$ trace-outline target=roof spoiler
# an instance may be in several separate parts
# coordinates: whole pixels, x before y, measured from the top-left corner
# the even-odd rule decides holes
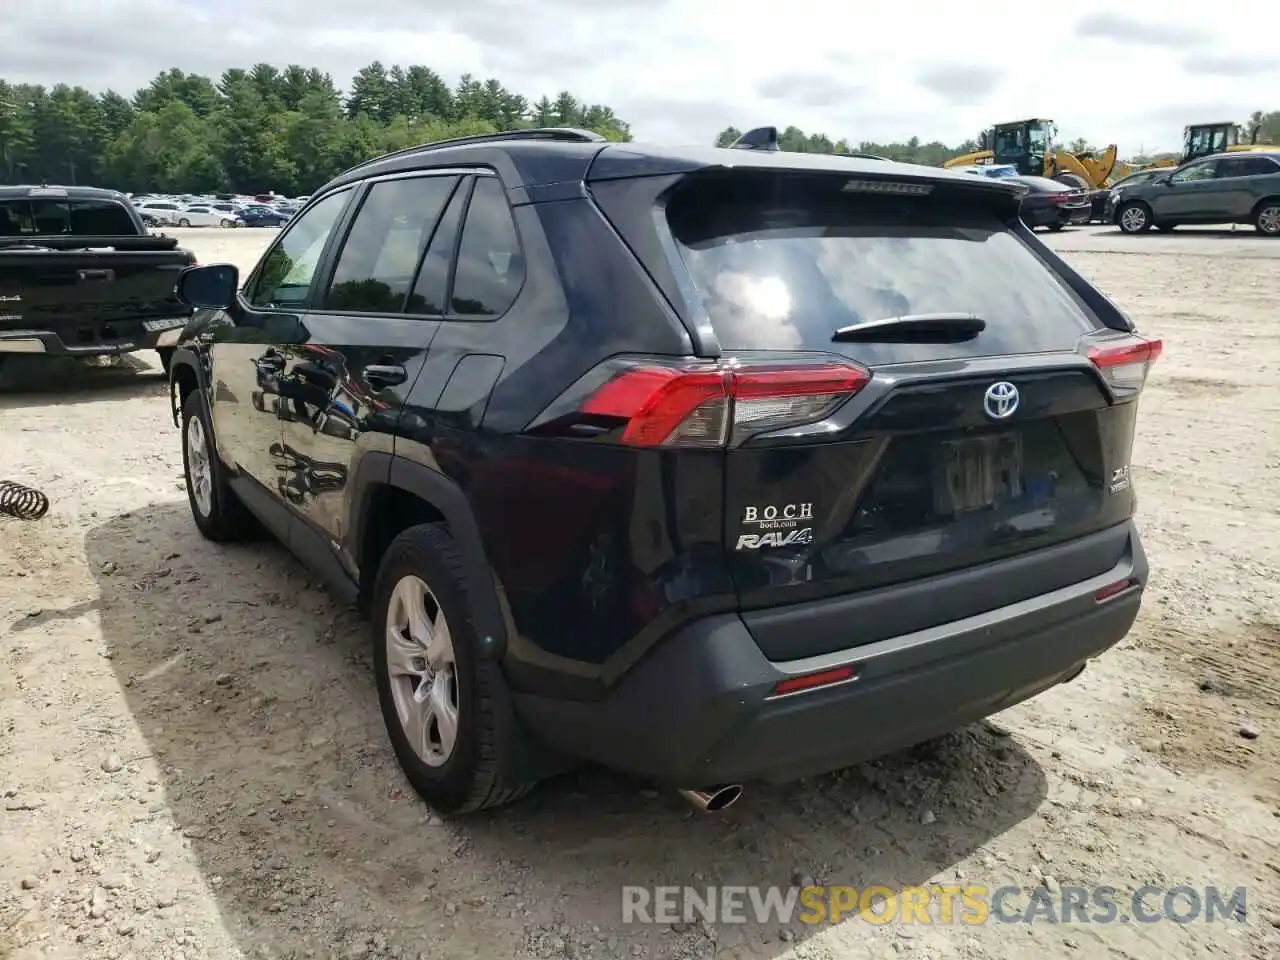
[[[778,131],[776,127],[769,126],[751,129],[742,135],[728,146],[732,149],[774,151],[779,150],[778,141]]]

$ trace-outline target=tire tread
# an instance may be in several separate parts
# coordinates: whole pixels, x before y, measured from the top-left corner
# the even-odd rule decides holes
[[[190,418],[198,417],[203,425],[213,476],[213,510],[209,517],[201,519],[192,500],[190,506],[197,526],[204,537],[215,543],[230,543],[254,539],[258,531],[256,520],[227,484],[223,466],[217,456],[211,425],[204,412],[202,391],[195,389],[187,397],[182,406],[182,435],[184,474],[190,500],[189,480],[185,477],[187,469],[186,430]]]
[[[509,804],[525,796],[537,785],[536,781],[512,783],[504,781],[501,772],[501,754],[503,749],[496,720],[498,710],[497,685],[502,682],[497,664],[481,655],[473,644],[469,661],[473,667],[475,686],[475,728],[476,750],[471,780],[465,799],[448,811],[455,814],[472,813]],[[428,553],[438,559],[451,583],[457,590],[463,611],[469,610],[469,586],[463,563],[453,538],[442,523],[430,523],[411,527],[397,535],[388,548],[380,566],[375,596],[383,603],[390,585],[384,579],[404,561],[415,567],[421,554]],[[475,628],[465,611],[463,629],[449,628],[455,643],[474,641]],[[383,642],[375,627],[374,643]],[[428,583],[434,591],[441,585]]]

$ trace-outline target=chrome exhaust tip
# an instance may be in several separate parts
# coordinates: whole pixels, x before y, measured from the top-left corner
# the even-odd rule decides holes
[[[726,809],[737,801],[742,794],[742,785],[728,784],[696,789],[679,789],[679,794],[697,811],[703,813],[713,813]]]

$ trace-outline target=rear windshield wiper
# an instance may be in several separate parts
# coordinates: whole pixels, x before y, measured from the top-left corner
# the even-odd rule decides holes
[[[832,342],[840,343],[863,342],[888,343],[952,343],[973,339],[986,328],[986,321],[970,313],[950,312],[898,316],[866,323],[849,325],[836,330],[832,336]]]

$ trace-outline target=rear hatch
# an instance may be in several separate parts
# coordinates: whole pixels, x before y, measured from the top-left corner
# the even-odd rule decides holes
[[[723,541],[743,615],[764,652],[777,661],[811,656],[929,627],[1034,596],[1108,571],[1123,558],[1134,501],[1128,478],[1136,399],[1159,344],[1135,336],[1122,316],[1019,229],[1008,189],[978,180],[982,189],[926,183],[909,177],[814,174],[748,169],[694,173],[672,181],[657,198],[658,244],[638,233],[645,220],[622,209],[644,192],[618,182],[595,184],[596,198],[635,250],[663,249],[666,263],[650,265],[656,280],[667,285],[707,360],[687,366],[647,409],[649,441],[678,446],[723,441],[725,506]],[[627,412],[626,377],[596,412]]]
[[[133,219],[120,203],[112,201],[45,201],[35,205],[28,199],[0,200],[0,330],[37,330],[57,333],[70,350],[110,344],[119,345],[138,339],[162,320],[188,317],[192,311],[175,297],[177,274],[194,260],[189,252],[177,248],[176,239],[138,234]]]

